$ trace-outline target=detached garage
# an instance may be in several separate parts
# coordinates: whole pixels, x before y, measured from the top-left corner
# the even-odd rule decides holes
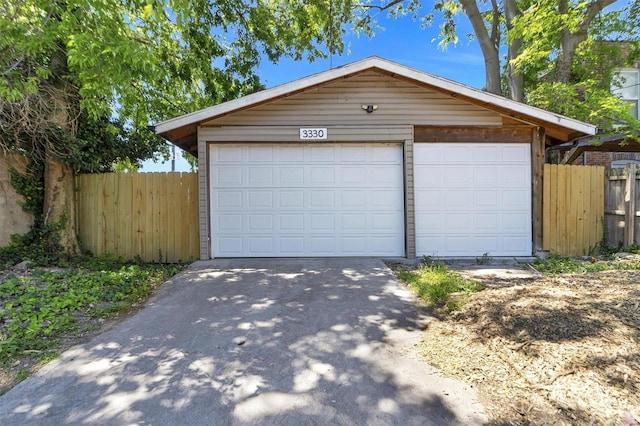
[[[596,133],[595,127],[374,57],[157,124],[156,132],[180,147],[199,157],[200,224],[201,258],[234,257],[398,256],[405,257],[529,256],[541,249],[542,173],[545,146],[558,144]]]

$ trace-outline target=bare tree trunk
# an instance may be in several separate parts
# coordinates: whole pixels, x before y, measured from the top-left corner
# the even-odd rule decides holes
[[[471,23],[475,34],[479,42],[485,63],[485,69],[486,81],[485,90],[498,95],[502,95],[501,80],[500,64],[498,48],[500,36],[499,30],[497,25],[492,26],[491,34],[489,34],[475,0],[459,0],[463,10]],[[496,24],[495,16],[492,23]]]
[[[523,45],[523,41],[522,38],[514,38],[508,43],[506,78],[509,97],[511,99],[520,102],[524,102],[524,81],[522,72],[516,69],[512,63],[518,56]],[[516,17],[522,15],[522,13],[516,4],[515,0],[504,0],[505,17],[507,29],[511,29],[512,24],[511,24]]]
[[[560,33],[560,39],[558,56],[556,64],[554,81],[560,83],[570,83],[571,67],[576,49],[588,36],[588,29],[595,17],[607,6],[615,2],[617,0],[592,0],[588,6],[585,12],[582,20],[575,31],[571,31],[567,28],[563,28]],[[569,14],[569,5],[568,0],[559,0],[558,7],[559,14]]]

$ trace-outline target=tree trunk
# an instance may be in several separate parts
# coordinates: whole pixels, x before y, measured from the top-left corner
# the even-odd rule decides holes
[[[80,254],[79,240],[77,234],[77,225],[75,204],[74,175],[73,168],[64,163],[55,150],[55,144],[61,141],[51,140],[45,142],[45,151],[43,219],[45,225],[57,223],[62,225],[58,233],[63,251],[68,255],[75,255]],[[52,56],[51,67],[54,71],[55,79],[53,83],[52,94],[54,109],[51,121],[65,131],[75,135],[75,127],[70,112],[72,108],[69,95],[67,91],[70,86],[64,77],[68,71],[65,46],[61,45],[56,55]]]
[[[76,255],[80,253],[80,249],[77,234],[75,202],[74,179],[73,171],[71,167],[63,163],[57,155],[48,149],[45,157],[44,180],[44,191],[43,216],[45,225],[57,223],[62,223],[63,227],[58,232],[60,243],[65,253],[69,255]]]
[[[578,25],[576,30],[572,32],[567,28],[563,28],[560,32],[560,39],[558,55],[555,70],[554,81],[560,83],[570,83],[571,77],[571,67],[576,49],[581,43],[587,39],[589,26],[598,14],[607,6],[615,2],[617,0],[593,0],[588,6],[585,12],[582,20]],[[558,4],[558,10],[560,14],[568,15],[569,11],[569,5],[568,0],[560,0]]]
[[[523,41],[522,38],[515,38],[510,40],[508,45],[506,77],[508,92],[510,99],[520,102],[524,102],[524,83],[523,74],[512,65],[512,61],[517,58],[523,45]],[[515,0],[504,0],[505,17],[507,29],[511,29],[511,24],[516,17],[522,15],[522,13],[516,4]]]
[[[498,49],[498,43],[499,35],[497,31],[489,35],[482,16],[475,1],[476,0],[459,0],[463,10],[470,21],[480,45],[483,55],[485,63],[485,71],[486,81],[485,90],[498,95],[502,95],[500,65]]]

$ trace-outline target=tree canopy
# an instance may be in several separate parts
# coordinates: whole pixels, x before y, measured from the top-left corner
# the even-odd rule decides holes
[[[229,0],[0,0],[0,148],[30,155],[44,162],[44,207],[46,221],[67,223],[67,235],[63,235],[62,245],[72,252],[77,251],[72,207],[74,170],[104,171],[113,159],[138,160],[158,148],[158,141],[146,129],[147,124],[186,113],[252,92],[262,87],[256,72],[262,57],[274,61],[283,56],[311,60],[325,55],[327,48],[338,52],[343,49],[341,34],[345,29],[340,23],[351,19],[350,7],[335,7],[324,0],[263,0],[252,2]]]
[[[420,0],[382,0],[360,3],[360,27],[372,27],[376,12],[386,11],[392,16],[410,14],[425,27],[439,22],[439,39],[442,47],[459,42],[457,19],[462,13],[470,21],[474,37],[484,57],[486,82],[485,90],[592,123],[611,131],[625,129],[631,134],[637,134],[640,128],[639,124],[629,113],[628,105],[610,93],[617,83],[615,69],[631,66],[640,57],[640,1],[594,0],[543,0],[539,1],[523,0],[437,0],[431,5],[423,5]]]

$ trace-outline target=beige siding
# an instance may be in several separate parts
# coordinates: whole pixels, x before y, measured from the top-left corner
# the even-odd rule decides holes
[[[208,142],[287,142],[314,143],[314,141],[301,141],[299,135],[299,126],[225,126],[223,127],[202,127],[199,134],[199,138]],[[405,125],[401,126],[356,126],[327,126],[327,137],[326,142],[387,142],[394,141],[401,142],[407,139],[412,139],[412,126]]]
[[[204,126],[237,126],[249,123],[254,126],[280,125],[284,126],[319,125],[379,125],[383,124],[442,125],[499,125],[503,122],[498,114],[439,93],[371,71],[325,86],[294,95],[263,105],[206,122]],[[378,106],[377,110],[369,114],[360,107],[367,104],[374,104]]]

